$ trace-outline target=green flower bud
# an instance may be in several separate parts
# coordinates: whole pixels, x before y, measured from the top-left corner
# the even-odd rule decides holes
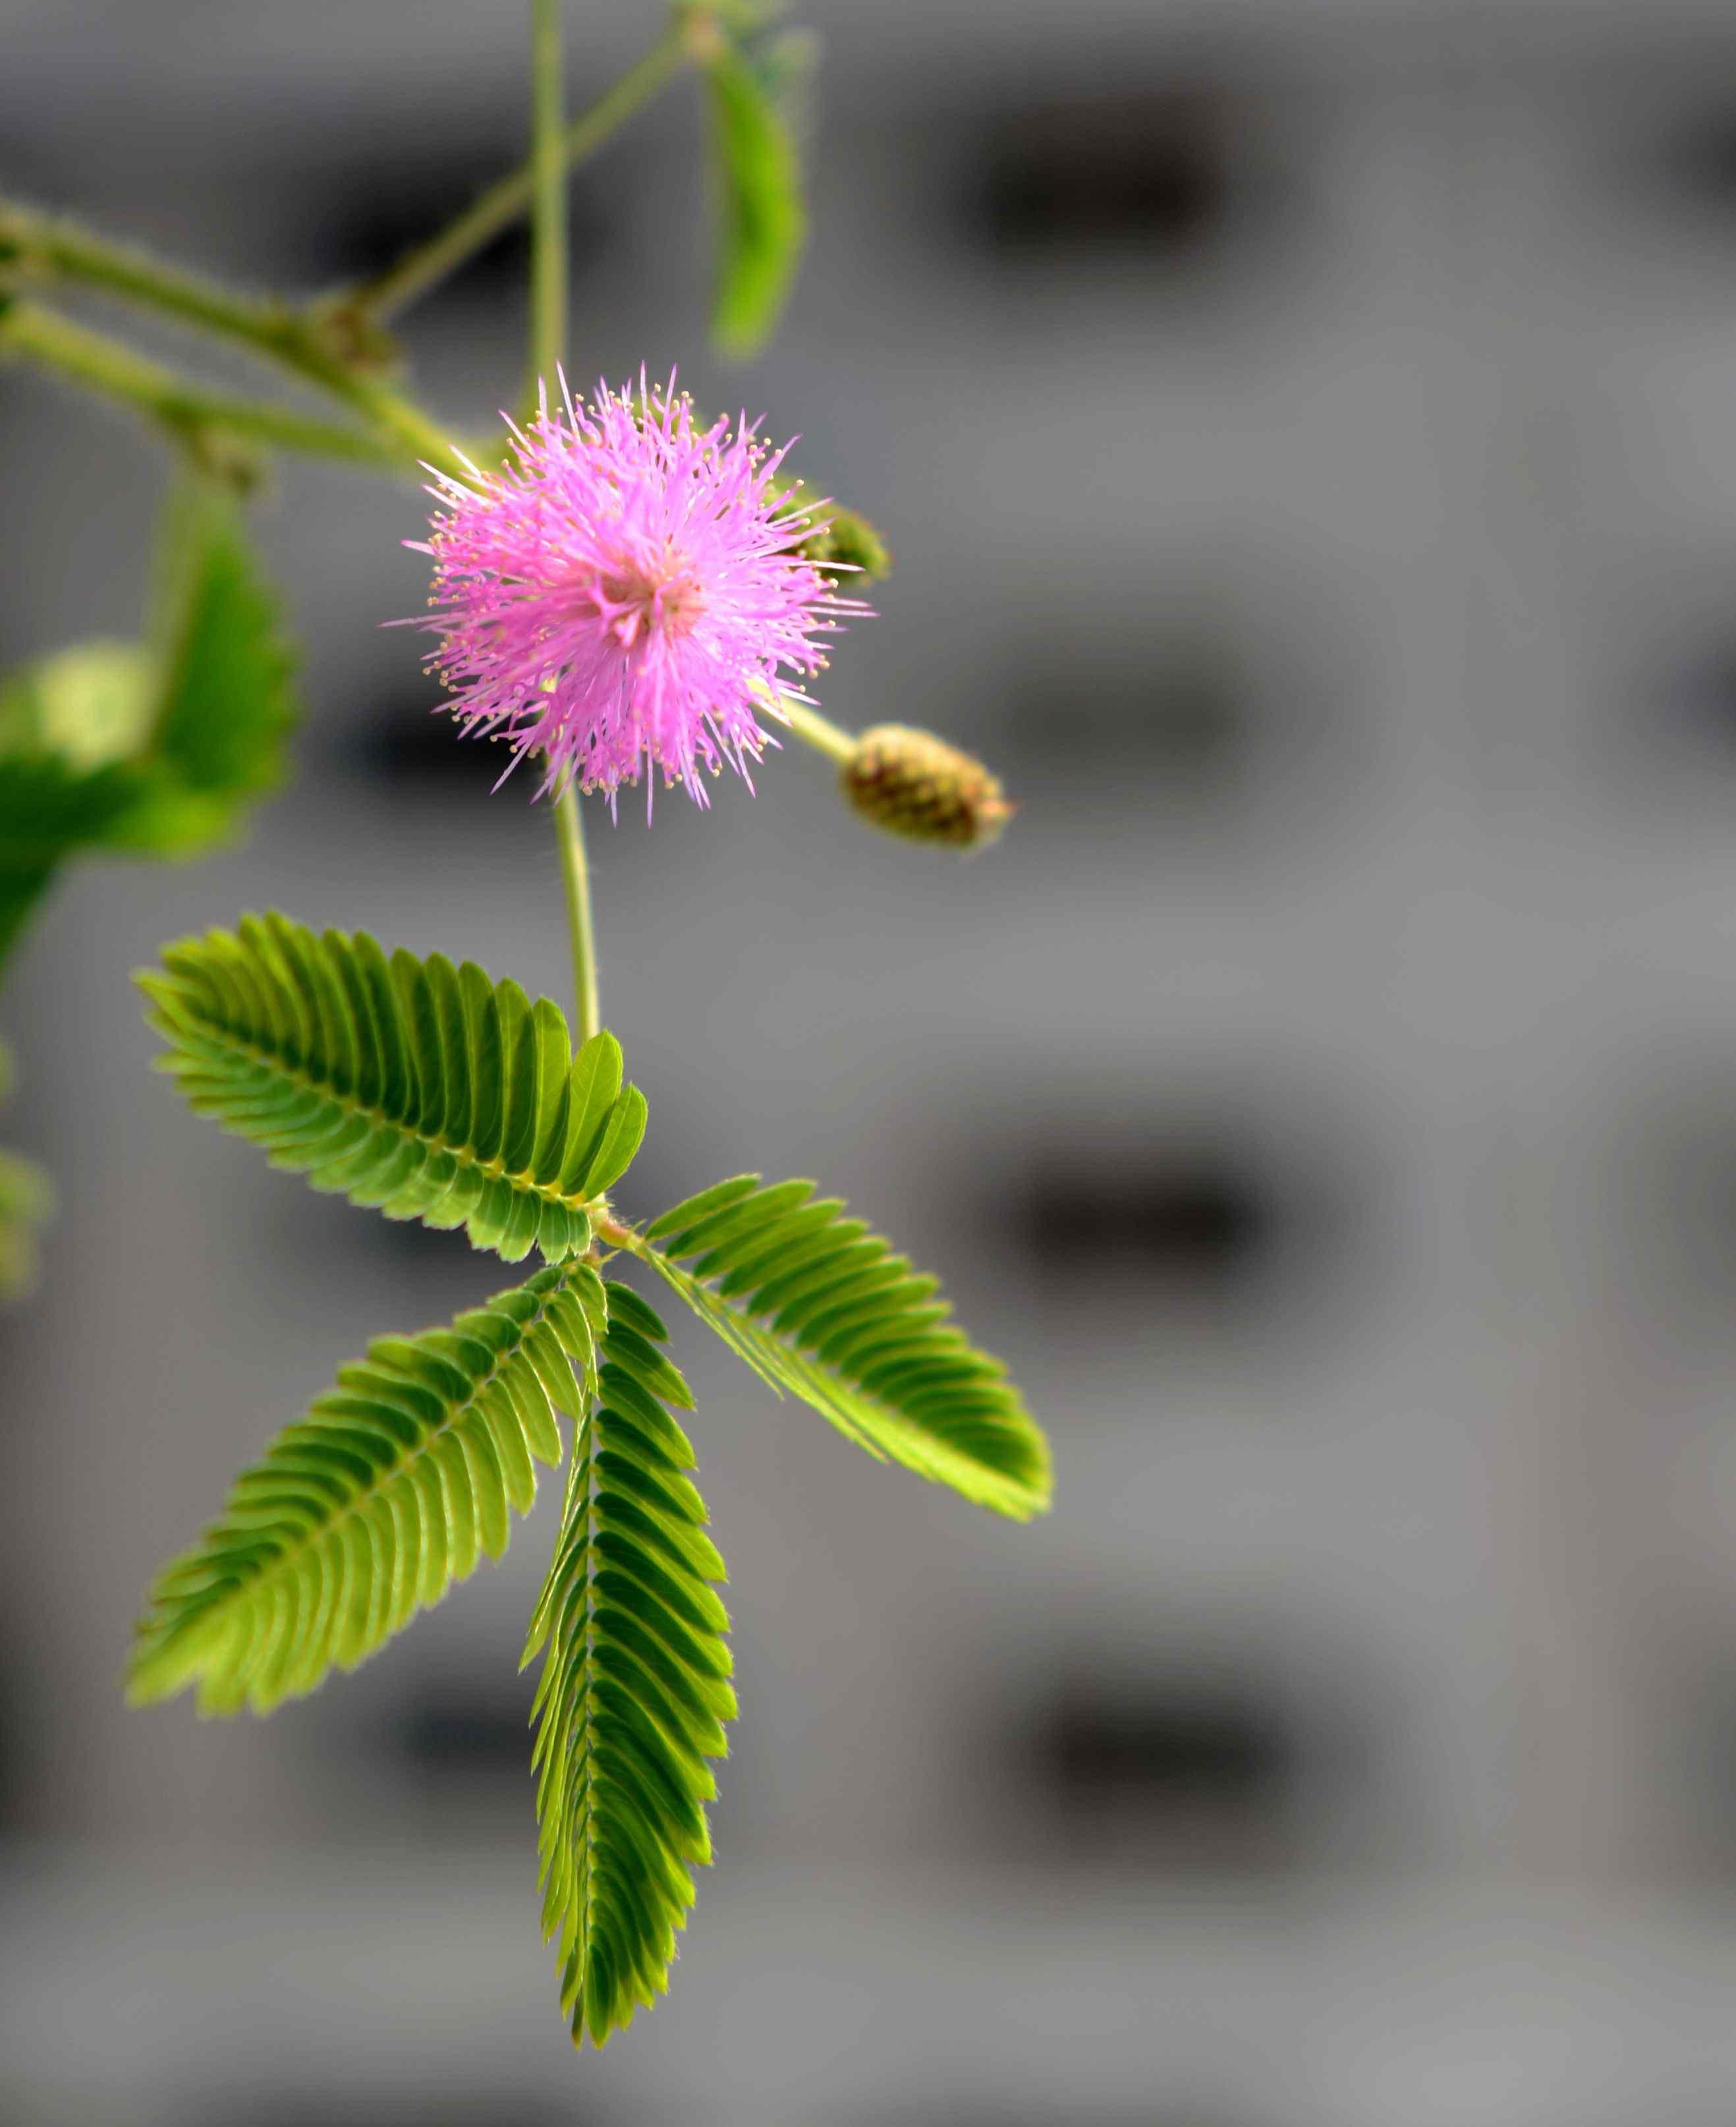
[[[868,520],[853,510],[835,507],[829,512],[830,522],[801,548],[805,557],[824,568],[828,564],[841,565],[871,580],[886,578],[892,568],[892,555],[881,533]]]
[[[835,504],[824,509],[826,522],[795,550],[804,558],[822,568],[832,563],[873,581],[889,576],[893,559],[882,534],[864,516]],[[802,480],[778,477],[773,481],[773,491],[783,497],[791,511],[815,506],[811,492]]]
[[[997,838],[1014,811],[998,780],[982,764],[929,732],[890,723],[863,732],[840,772],[840,787],[851,808],[871,823],[901,837],[967,849],[983,846]]]

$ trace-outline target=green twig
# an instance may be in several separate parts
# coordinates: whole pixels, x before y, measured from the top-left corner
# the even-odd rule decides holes
[[[532,163],[528,162],[491,185],[460,216],[430,238],[410,249],[382,273],[332,299],[334,310],[376,322],[396,315],[447,277],[524,215],[531,205],[537,179]],[[657,43],[589,108],[567,124],[559,151],[567,172],[588,159],[656,94],[689,59],[693,36],[684,21],[671,25]]]
[[[553,387],[565,352],[568,282],[561,0],[531,0],[532,87],[532,309],[530,361],[533,387],[538,379]],[[571,955],[578,1036],[582,1044],[600,1026],[594,918],[579,792],[570,779],[560,790],[555,803]]]
[[[561,10],[563,0],[531,0],[532,108],[531,171],[532,226],[530,379],[532,403],[539,385],[555,393],[564,355],[568,301],[568,232],[564,134],[565,84]]]
[[[366,420],[405,464],[454,462],[447,435],[430,416],[360,364],[380,356],[377,344],[361,351],[350,323],[270,299],[242,293],[91,231],[73,221],[0,200],[0,277],[18,286],[70,282],[143,307],[236,344],[285,368],[346,405]]]
[[[210,469],[222,457],[221,439],[233,438],[376,467],[401,464],[401,453],[380,435],[333,424],[267,403],[215,392],[118,342],[32,302],[16,300],[0,310],[0,353],[16,356],[140,412],[164,429],[173,441]]]

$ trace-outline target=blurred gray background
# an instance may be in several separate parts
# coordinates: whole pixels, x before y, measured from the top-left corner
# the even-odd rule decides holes
[[[414,640],[377,624],[421,604],[418,495],[342,471],[289,468],[259,529],[308,647],[298,776],[240,854],[187,872],[90,868],[60,888],[0,1003],[25,1083],[3,1130],[54,1167],[66,1196],[39,1300],[0,1324],[0,2118],[132,2127],[1713,2127],[1736,2111],[1736,16],[1687,1],[811,0],[824,36],[811,258],[775,351],[744,375],[704,355],[702,164],[691,90],[678,89],[576,181],[574,334],[581,374],[679,363],[701,403],[764,408],[809,476],[882,523],[900,564],[826,676],[834,717],[933,724],[996,763],[1024,808],[1003,846],[963,865],[879,841],[843,815],[814,756],[773,760],[760,791],[594,825],[605,1004],[654,1114],[623,1203],[640,1215],[739,1167],[818,1173],[947,1277],[966,1323],[1010,1358],[1056,1437],[1057,1509],[1022,1531],[863,1458],[677,1324],[735,1616],[743,1717],[671,1997],[600,2057],[570,2057],[538,1937],[518,1645],[554,1510],[371,1666],[263,1724],[122,1713],[116,1680],[138,1594],[250,1455],[372,1334],[435,1322],[502,1282],[459,1244],[320,1200],[185,1113],[159,1078],[126,976],[168,936],[269,902],[565,992],[550,822],[433,718]],[[0,163],[6,187],[254,281],[310,287],[378,265],[521,151],[522,11],[478,0],[0,0]],[[163,467],[150,440],[29,375],[0,377],[0,664],[135,623]],[[508,242],[407,323],[425,392],[471,429],[518,387],[523,252]],[[573,95],[590,95],[655,34],[652,8],[574,1]]]

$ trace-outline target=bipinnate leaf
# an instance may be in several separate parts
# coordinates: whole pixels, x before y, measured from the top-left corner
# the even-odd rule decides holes
[[[575,2042],[600,2044],[665,1990],[676,1938],[695,1897],[691,1869],[712,1858],[704,1806],[717,1793],[708,1761],[727,1753],[723,1724],[736,1714],[726,1611],[712,1584],[725,1580],[723,1563],[705,1532],[706,1509],[689,1478],[693,1450],[668,1406],[692,1407],[685,1382],[659,1348],[666,1334],[655,1312],[627,1288],[611,1283],[597,1405],[575,1442],[555,1556],[532,1621],[524,1661],[545,1656],[533,1711],[544,1928],[561,1964],[561,2000]]]
[[[720,261],[712,323],[712,340],[721,353],[740,358],[757,353],[775,329],[800,263],[807,236],[800,159],[779,92],[775,68],[754,63],[736,43],[723,39],[706,66],[706,88],[719,195]],[[780,40],[770,49],[773,61],[787,50],[793,59],[801,47]]]
[[[475,1568],[480,1552],[498,1559],[508,1545],[510,1514],[527,1512],[536,1494],[535,1463],[556,1464],[562,1451],[556,1413],[578,1419],[588,1405],[605,1313],[601,1281],[587,1265],[548,1266],[441,1329],[376,1340],[234,1485],[222,1518],[157,1577],[137,1629],[127,1684],[132,1703],[160,1700],[196,1684],[201,1713],[267,1712],[283,1700],[313,1691],[333,1667],[352,1669]]]
[[[162,970],[138,976],[168,1049],[158,1063],[176,1077],[192,1107],[267,1151],[273,1164],[305,1173],[312,1186],[396,1218],[465,1229],[473,1244],[516,1262],[536,1244],[551,1261],[581,1250],[589,1240],[589,1210],[630,1163],[646,1126],[643,1096],[621,1083],[622,1054],[612,1035],[599,1032],[574,1056],[564,1016],[548,999],[532,1003],[515,982],[494,982],[475,964],[386,951],[367,934],[315,933],[275,912],[165,948]]]
[[[814,1199],[812,1182],[795,1180],[767,1187],[750,1174],[721,1182],[670,1210],[629,1244],[773,1390],[803,1399],[871,1454],[892,1459],[989,1509],[1020,1520],[1046,1510],[1051,1499],[1048,1445],[1000,1362],[977,1350],[953,1324],[934,1278],[921,1275],[836,1199]]]

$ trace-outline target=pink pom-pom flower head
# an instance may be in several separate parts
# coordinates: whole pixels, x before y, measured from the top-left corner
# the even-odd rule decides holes
[[[745,419],[696,430],[687,396],[644,383],[636,394],[599,386],[594,404],[543,405],[525,432],[514,428],[514,463],[463,479],[436,471],[431,492],[440,506],[428,542],[407,542],[433,558],[431,628],[441,639],[428,663],[453,694],[449,706],[471,732],[496,733],[545,762],[542,790],[578,784],[610,794],[657,770],[706,804],[705,777],[727,762],[745,776],[770,738],[760,719],[779,720],[782,696],[808,701],[790,682],[824,668],[823,643],[844,615],[868,611],[797,551],[823,524],[774,492],[773,479],[786,451],[769,452]]]

